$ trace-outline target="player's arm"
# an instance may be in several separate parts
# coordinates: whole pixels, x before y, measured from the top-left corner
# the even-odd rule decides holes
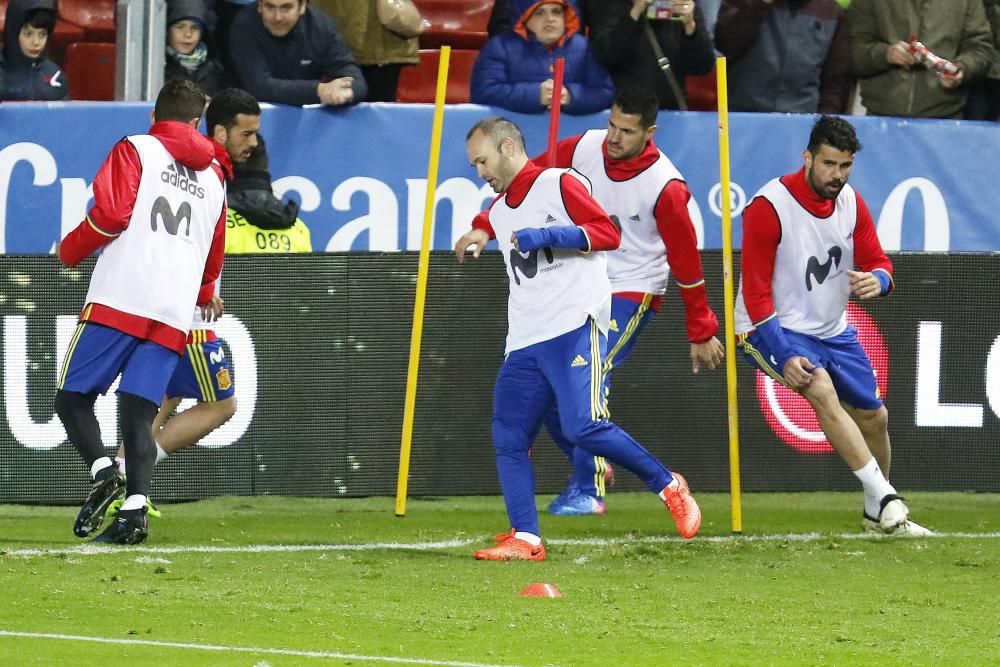
[[[860,298],[865,299],[888,295],[894,286],[892,274],[893,270],[891,261],[886,255],[881,246],[870,211],[861,197],[857,195],[857,220],[854,233],[855,262],[862,271],[849,271],[852,293]]]
[[[764,339],[774,354],[777,368],[784,369],[786,362],[797,355],[787,341],[778,319],[773,300],[772,281],[776,251],[781,238],[781,226],[776,213],[770,202],[758,196],[743,211],[742,271],[743,298],[749,316],[756,330]]]
[[[680,289],[685,308],[688,340],[692,343],[704,343],[717,334],[719,326],[717,316],[708,305],[706,288],[700,254],[697,245],[697,237],[688,208],[691,194],[682,180],[671,180],[658,197],[654,210],[657,228],[666,248],[667,262]]]
[[[593,250],[614,250],[620,245],[621,237],[620,225],[610,217],[592,197],[585,186],[573,175],[566,173],[560,177],[560,189],[564,205],[569,216],[574,225],[570,225],[542,228],[525,228],[512,233],[512,242],[517,249],[524,252],[544,247],[563,248],[573,248],[586,252]]]
[[[88,256],[116,239],[127,227],[133,211],[141,175],[141,163],[135,147],[125,139],[117,143],[98,172],[93,185],[95,203],[84,220],[59,243],[59,259],[68,266],[75,266]]]
[[[212,241],[206,262],[197,299],[197,305],[203,307],[202,315],[205,316],[205,307],[212,303],[215,292],[215,283],[221,273],[224,259],[227,208],[224,202],[221,213],[216,223]]]
[[[549,167],[568,168],[572,166],[572,159],[578,144],[583,135],[579,135],[559,141],[556,146],[555,157],[555,164],[547,165],[548,152],[543,153],[531,159],[537,165]]]

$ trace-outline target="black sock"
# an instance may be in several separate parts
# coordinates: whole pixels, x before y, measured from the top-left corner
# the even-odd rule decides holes
[[[63,424],[69,439],[85,462],[89,471],[96,460],[107,455],[101,439],[100,427],[94,412],[94,406],[97,394],[85,394],[59,389],[56,394],[55,401],[55,410]]]
[[[156,457],[156,450],[151,430],[152,424],[159,407],[149,400],[129,393],[121,392],[119,403],[127,473],[127,496],[138,494],[148,496]]]

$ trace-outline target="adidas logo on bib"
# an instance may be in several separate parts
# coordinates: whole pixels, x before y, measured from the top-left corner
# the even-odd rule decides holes
[[[581,355],[577,355],[571,364],[571,367],[580,367],[587,366],[588,362]]]

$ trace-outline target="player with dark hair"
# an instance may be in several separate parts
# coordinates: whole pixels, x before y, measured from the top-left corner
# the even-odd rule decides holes
[[[611,309],[611,290],[604,251],[618,247],[622,231],[590,195],[585,179],[571,169],[541,169],[526,156],[522,134],[515,124],[506,119],[494,117],[478,122],[467,135],[467,154],[477,173],[499,196],[492,202],[487,220],[476,219],[473,229],[459,238],[454,249],[461,262],[470,246],[477,258],[490,239],[495,237],[506,262],[510,285],[506,354],[496,381],[493,405],[492,435],[511,531],[498,536],[496,546],[475,551],[476,560],[545,560],[534,497],[534,480],[529,451],[547,413],[556,404],[562,431],[570,443],[594,456],[606,457],[635,473],[669,508],[679,533],[687,539],[698,533],[702,515],[683,478],[667,468],[628,434],[608,420],[603,374]]]
[[[927,535],[931,532],[908,518],[908,508],[888,480],[890,453],[887,410],[878,393],[873,368],[852,326],[847,324],[846,307],[851,295],[863,300],[887,295],[893,287],[892,265],[879,243],[872,217],[863,199],[847,182],[861,144],[850,122],[835,116],[822,116],[816,121],[803,156],[804,169],[764,184],[743,212],[742,273],[736,307],[737,344],[750,364],[807,398],[833,448],[861,481],[864,492],[863,529],[897,535]]]
[[[236,412],[235,386],[227,357],[211,321],[203,318],[200,309],[196,308],[182,358],[177,365],[166,389],[164,400],[153,423],[154,442],[156,447],[155,463],[198,442],[228,421]],[[255,98],[242,89],[229,88],[221,90],[212,100],[205,113],[206,129],[213,142],[216,158],[229,181],[232,177],[233,164],[247,161],[258,144],[258,132],[260,128],[260,108]],[[220,314],[224,305],[218,291],[220,281],[216,281],[216,293],[211,297],[215,308]],[[175,415],[178,406],[184,398],[196,399],[197,404]],[[124,474],[127,469],[121,447],[117,459],[119,470]]]
[[[621,243],[618,249],[607,253],[608,273],[613,294],[611,318],[604,371],[608,383],[612,372],[625,362],[643,329],[660,308],[672,270],[684,303],[692,369],[696,374],[703,365],[713,370],[724,360],[724,348],[717,338],[718,320],[709,306],[696,235],[689,209],[692,198],[682,175],[654,143],[659,102],[652,90],[639,87],[625,87],[616,94],[606,129],[594,130],[563,140],[557,145],[555,167],[571,167],[585,176],[592,186],[594,199],[621,225]],[[612,469],[604,459],[572,446],[561,430],[558,412],[554,409],[545,417],[545,424],[554,441],[573,461],[573,473],[564,491],[549,504],[549,512],[558,515],[602,514],[606,511],[605,490]]]
[[[99,249],[103,249],[94,268],[86,301],[60,373],[55,407],[70,439],[89,468],[94,482],[73,526],[77,537],[86,537],[101,527],[108,508],[125,486],[127,494],[112,523],[97,539],[102,542],[135,544],[148,537],[147,502],[156,452],[151,426],[170,379],[184,349],[194,307],[200,306],[206,319],[221,315],[212,297],[223,260],[226,211],[224,173],[212,142],[197,131],[207,99],[198,86],[189,80],[168,80],[157,97],[149,134],[128,136],[114,147],[94,180],[94,205],[84,221],[61,241],[58,254],[65,265],[74,266]],[[129,471],[127,483],[105,451],[94,409],[96,397],[106,391],[120,374],[119,401],[125,456]]]

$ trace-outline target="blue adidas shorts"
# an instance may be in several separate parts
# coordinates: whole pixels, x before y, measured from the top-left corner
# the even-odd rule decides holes
[[[611,326],[609,330],[607,345],[607,354],[605,360],[605,373],[621,366],[630,354],[641,332],[655,313],[651,307],[652,295],[647,294],[641,302],[617,296],[612,297]]]
[[[139,396],[160,406],[167,385],[180,357],[177,353],[154,342],[134,337],[112,328],[90,322],[80,322],[68,347],[60,374],[58,388],[83,394],[105,394],[116,378],[121,375],[118,391]]]
[[[827,370],[841,401],[859,409],[877,409],[883,405],[876,383],[873,367],[866,353],[858,341],[856,328],[850,326],[838,336],[823,339],[783,329],[786,339],[798,355],[806,357],[813,365]],[[763,338],[755,331],[748,336],[739,338],[738,345],[747,361],[783,384],[782,370],[776,368],[772,353]]]
[[[186,345],[184,354],[176,366],[165,392],[166,398],[192,398],[202,402],[212,402],[224,400],[233,396],[235,391],[229,364],[220,340],[193,342]]]

